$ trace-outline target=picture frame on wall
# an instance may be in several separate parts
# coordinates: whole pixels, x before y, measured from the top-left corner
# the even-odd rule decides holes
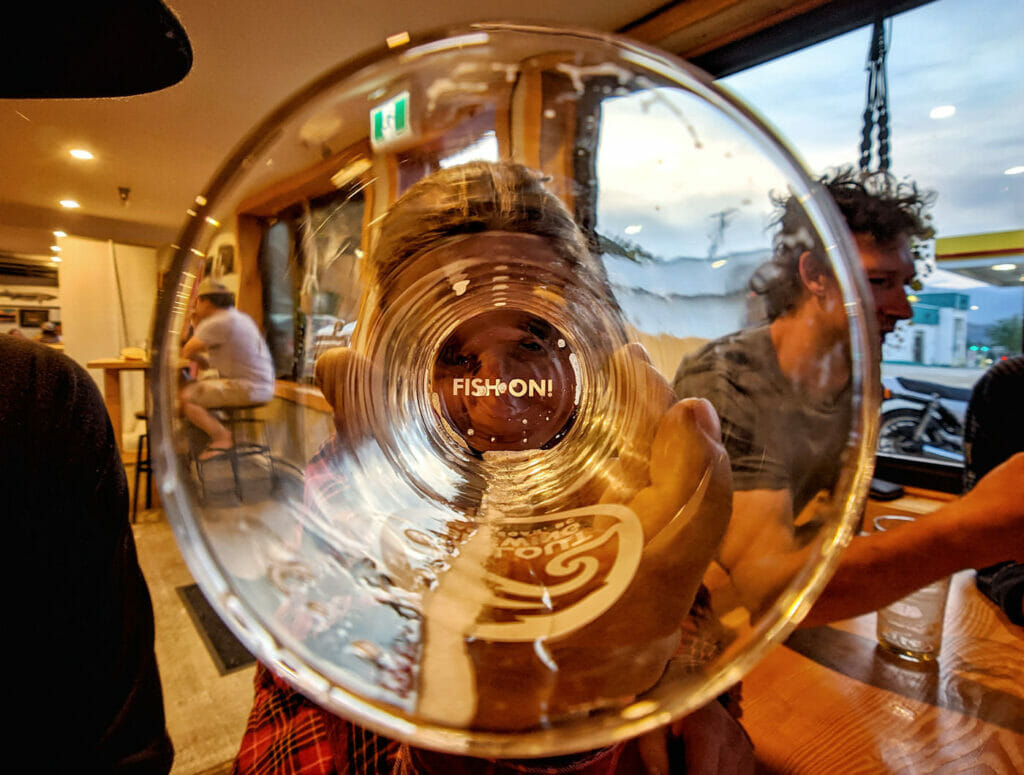
[[[18,325],[19,322],[18,317],[18,308],[4,307],[0,309],[0,325]]]
[[[19,325],[24,328],[39,328],[44,323],[48,322],[50,310],[46,308],[22,308],[19,312]]]

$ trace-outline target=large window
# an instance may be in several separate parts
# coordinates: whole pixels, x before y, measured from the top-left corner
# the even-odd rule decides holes
[[[962,460],[961,421],[971,387],[993,361],[1021,352],[1021,323],[1024,306],[1024,74],[1024,5],[1014,0],[937,0],[888,20],[888,105],[891,119],[890,170],[899,179],[911,179],[937,195],[932,214],[937,236],[922,275],[923,287],[911,297],[915,315],[888,338],[883,354],[882,376],[892,396],[883,406],[883,452],[956,464]],[[858,162],[867,89],[867,62],[872,30],[868,26],[723,79],[721,83],[767,119],[814,174]]]
[[[887,389],[880,432],[880,452],[957,463],[962,461],[962,421],[971,386],[994,360],[1021,352],[1021,322],[1024,303],[1024,84],[1024,5],[1013,0],[937,0],[888,21],[888,90],[891,121],[891,172],[938,194],[932,215],[937,234],[933,260],[923,275],[923,288],[911,297],[915,315],[890,335],[883,352],[882,379]],[[872,29],[864,28],[722,80],[725,85],[763,114],[776,127],[815,172],[857,161],[866,93],[866,63]]]

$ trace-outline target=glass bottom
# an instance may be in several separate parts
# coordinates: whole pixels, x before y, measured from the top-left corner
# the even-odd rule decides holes
[[[938,648],[932,651],[919,651],[910,649],[887,641],[879,637],[879,645],[888,652],[902,659],[920,663],[936,661],[940,653]]]

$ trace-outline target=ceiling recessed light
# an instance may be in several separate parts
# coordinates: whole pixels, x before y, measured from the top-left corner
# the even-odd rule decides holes
[[[911,294],[906,297],[908,302],[912,303],[916,303],[919,301],[919,297],[915,295]]]
[[[72,209],[79,208],[80,204],[76,201],[71,199],[64,199],[60,201],[60,205],[65,208]]]
[[[1003,175],[1013,175],[1024,174],[1024,165],[1019,165],[1008,168],[1004,171]]]
[[[67,236],[67,233],[62,230],[55,230],[54,232],[53,230],[53,235],[58,238],[62,238]]]
[[[89,151],[85,149],[71,149],[69,153],[73,158],[81,160],[90,160],[94,158],[94,155]]]
[[[643,226],[639,224],[635,224],[624,227],[624,233],[628,235],[638,234],[643,228]]]
[[[928,116],[933,119],[943,119],[948,118],[954,115],[956,111],[955,105],[942,105],[932,108]]]
[[[994,271],[1011,271],[1016,269],[1016,264],[1012,263],[1005,263],[1001,264],[996,264],[990,267]]]
[[[979,306],[977,305],[971,305],[969,309],[971,310],[969,311],[975,311],[979,310]]]
[[[58,252],[62,251],[60,247],[56,245],[51,245],[50,247],[51,251]]]
[[[58,256],[55,255],[51,257],[51,263],[61,263],[62,259]]]
[[[719,268],[727,264],[727,259],[720,259],[711,263],[711,268]]]

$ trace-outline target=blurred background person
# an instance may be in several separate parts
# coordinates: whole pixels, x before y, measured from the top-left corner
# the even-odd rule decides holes
[[[42,324],[40,333],[35,337],[35,341],[46,344],[59,344],[62,340],[55,323],[51,321],[47,321]]]
[[[204,460],[226,453],[232,448],[232,434],[210,410],[222,407],[250,406],[269,402],[274,396],[275,378],[273,364],[265,339],[252,318],[235,308],[235,294],[220,281],[206,279],[200,283],[194,314],[196,324],[194,333],[183,346],[181,354],[183,358],[198,362],[207,375],[185,385],[180,394],[183,412],[191,423],[207,434],[210,442],[199,457]]]
[[[763,297],[769,323],[715,340],[681,361],[673,384],[677,395],[707,397],[717,408],[733,472],[733,515],[718,555],[726,576],[711,592],[747,608],[753,617],[774,601],[805,561],[817,526],[813,521],[814,495],[834,486],[851,425],[851,355],[847,314],[841,290],[816,232],[798,201],[782,200],[773,260],[754,274],[750,288]],[[854,538],[843,554],[836,571],[803,624],[819,624],[874,611],[935,580],[962,569],[987,566],[996,560],[1024,557],[1024,507],[1016,493],[1015,477],[1024,477],[1023,454],[997,469],[967,497],[949,504],[902,530]],[[885,174],[862,178],[851,169],[841,169],[821,180],[851,230],[868,284],[879,338],[869,355],[880,361],[882,339],[912,312],[905,293],[916,275],[911,240],[931,236],[926,214],[931,199],[910,183],[897,184]]]

